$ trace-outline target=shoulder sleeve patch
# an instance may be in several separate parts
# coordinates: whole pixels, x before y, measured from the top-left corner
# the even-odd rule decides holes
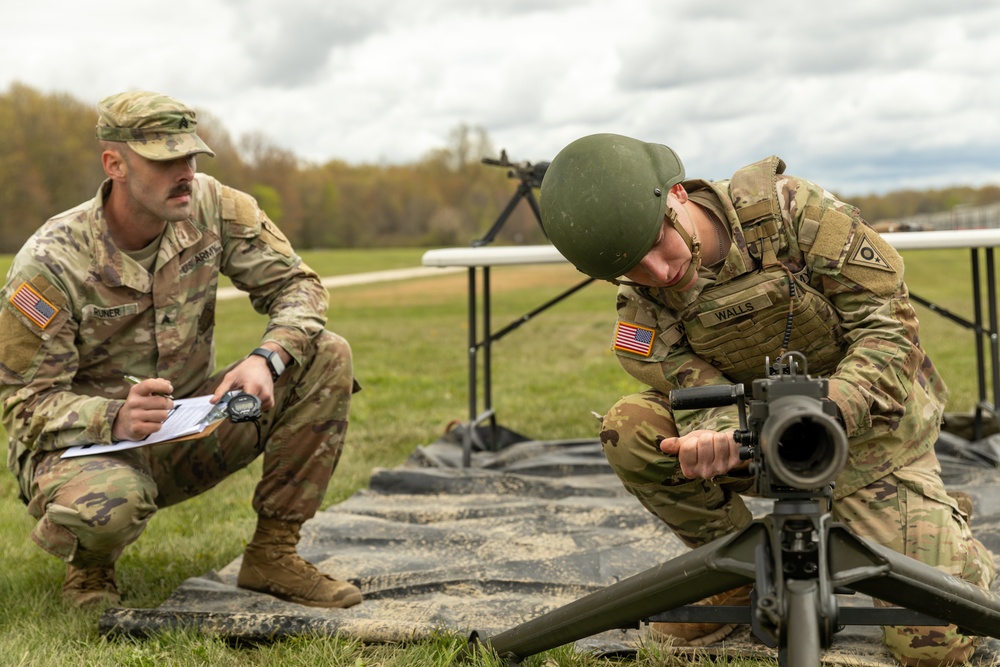
[[[33,331],[8,308],[1,308],[0,313],[0,335],[4,342],[0,349],[0,367],[4,368],[14,374],[19,378],[31,367],[41,347],[43,341],[40,335]]]
[[[227,234],[232,237],[239,238],[253,238],[259,236],[261,227],[260,211],[252,197],[228,186],[223,186],[222,193],[222,214]]]
[[[903,277],[904,262],[898,252],[874,230],[864,225],[860,225],[859,230],[847,254],[847,259],[841,271],[843,276],[882,297],[892,296],[898,289]]]
[[[890,272],[895,272],[894,268],[889,261],[870,239],[865,235],[860,238],[860,243],[855,244],[847,261],[849,264],[853,264]]]
[[[16,289],[10,298],[10,303],[26,317],[42,329],[46,328],[59,312],[59,308],[45,298],[30,284],[26,281]]]
[[[613,348],[647,357],[651,354],[656,333],[653,329],[635,324],[625,322],[618,320],[616,327]]]
[[[623,286],[619,289],[617,305],[617,319],[612,346],[612,350],[620,358],[627,357],[640,362],[660,362],[666,358],[670,349],[683,335],[679,323],[669,316],[668,311],[635,288]]]
[[[249,239],[258,238],[264,244],[289,261],[294,253],[293,249],[287,238],[278,227],[259,206],[254,197],[227,186],[223,186],[222,207],[228,233],[232,237]]]
[[[0,366],[20,377],[36,364],[42,344],[52,333],[45,330],[51,326],[54,332],[66,319],[66,297],[43,275],[38,275],[22,283],[11,293],[6,304],[0,303],[0,339],[3,343],[0,347]]]
[[[811,251],[814,254],[836,262],[843,261],[847,246],[855,224],[853,219],[849,216],[832,208],[827,208],[822,213]]]

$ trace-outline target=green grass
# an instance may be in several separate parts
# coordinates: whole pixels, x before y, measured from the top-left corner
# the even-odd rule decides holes
[[[341,501],[367,485],[373,468],[399,466],[416,446],[436,440],[452,421],[468,418],[467,377],[466,276],[460,273],[398,283],[385,283],[332,290],[328,326],[352,341],[357,375],[365,389],[355,397],[346,451],[325,501],[325,506]],[[234,647],[219,639],[177,631],[143,641],[105,639],[97,631],[98,612],[80,612],[64,607],[57,597],[65,566],[35,547],[28,537],[33,523],[18,500],[12,475],[0,473],[0,600],[0,665],[229,665],[245,667],[260,665],[448,665],[464,640],[451,635],[409,646],[368,646],[330,637],[304,637],[256,647]],[[604,283],[592,285],[498,341],[494,347],[494,404],[500,424],[533,438],[592,437],[597,426],[591,411],[602,412],[619,397],[639,387],[621,370],[608,349],[613,321],[614,288]],[[124,555],[117,569],[128,607],[156,607],[187,578],[223,567],[239,556],[255,522],[249,502],[260,469],[256,463],[201,497],[160,512],[140,539]],[[493,269],[493,323],[496,330],[582,278],[566,265]],[[971,319],[967,251],[922,251],[906,255],[911,290]],[[922,308],[923,340],[952,388],[951,410],[970,411],[976,394],[972,336]],[[310,253],[307,261],[324,275],[419,265],[421,249]],[[219,363],[226,363],[245,354],[256,342],[264,322],[241,298],[219,304]],[[613,663],[584,657],[562,647],[524,662],[528,665],[593,667]],[[651,650],[639,655],[637,665],[682,665]],[[0,258],[4,273],[11,258]],[[500,664],[483,659],[482,667]]]

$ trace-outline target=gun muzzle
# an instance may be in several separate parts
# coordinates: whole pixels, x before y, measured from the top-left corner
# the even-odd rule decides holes
[[[775,480],[799,490],[815,490],[832,483],[846,464],[848,453],[848,442],[844,430],[836,420],[824,411],[821,401],[815,398],[799,395],[790,395],[775,399],[771,402],[768,415],[761,428],[759,443],[765,461]]]

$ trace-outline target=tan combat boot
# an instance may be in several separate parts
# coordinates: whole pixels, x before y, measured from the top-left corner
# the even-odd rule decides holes
[[[669,642],[676,646],[700,647],[705,646],[721,640],[728,636],[736,628],[736,624],[706,623],[682,623],[655,622],[650,624],[650,634],[651,638],[658,641]],[[712,596],[696,603],[697,605],[716,606],[749,606],[753,584],[747,584],[741,587]]]
[[[319,571],[314,565],[303,559],[295,552],[300,536],[299,529],[301,524],[259,517],[256,530],[252,540],[246,547],[237,581],[239,587],[269,594],[284,600],[308,606],[347,608],[359,603],[363,600],[360,590],[349,583],[337,580]]]
[[[114,570],[114,566],[79,567],[68,563],[66,576],[62,589],[62,595],[63,599],[81,609],[91,607],[103,603],[118,604],[121,599],[116,583]]]

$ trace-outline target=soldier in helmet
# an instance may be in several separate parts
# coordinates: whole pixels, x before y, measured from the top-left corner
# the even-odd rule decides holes
[[[612,134],[597,134],[573,141],[552,160],[541,185],[540,214],[551,243],[583,273],[619,284],[613,348],[622,367],[650,388],[619,400],[604,417],[600,436],[605,455],[627,489],[690,547],[698,547],[746,526],[753,519],[740,495],[752,491],[753,479],[732,435],[738,424],[735,406],[672,412],[667,393],[681,387],[749,382],[763,375],[766,361],[792,349],[804,353],[811,374],[829,378],[829,396],[836,404],[850,444],[848,462],[836,480],[832,514],[858,534],[986,589],[996,575],[990,552],[970,533],[967,510],[945,491],[934,449],[947,394],[944,382],[919,344],[917,320],[904,283],[902,257],[863,220],[858,210],[811,182],[784,174],[785,164],[775,156],[740,169],[727,181],[687,180],[680,158],[669,147]],[[963,664],[974,652],[973,639],[951,627],[883,628],[884,642],[903,665]],[[732,625],[654,622],[651,634],[680,643],[703,646],[729,635]],[[709,604],[748,604],[750,586],[709,598]]]
[[[346,340],[324,328],[328,296],[316,273],[306,265],[253,198],[196,171],[196,155],[215,155],[196,133],[196,113],[177,100],[157,92],[118,93],[99,102],[97,132],[107,177],[92,200],[50,219],[29,239],[12,264],[0,303],[0,417],[9,437],[9,464],[30,514],[38,520],[30,536],[41,548],[68,563],[63,596],[78,607],[120,601],[114,566],[126,546],[138,538],[157,510],[204,492],[263,453],[263,474],[251,501],[259,519],[239,570],[238,585],[305,605],[346,608],[362,601],[359,588],[322,573],[296,553],[300,526],[318,510],[343,446],[354,382],[351,351]],[[176,398],[212,394],[214,402],[234,388],[258,396],[263,410],[260,430],[227,421],[206,438],[72,458],[61,456],[71,446],[141,439],[160,430]],[[220,275],[228,276],[269,320],[256,346],[249,344],[246,356],[216,373],[214,343],[216,292]],[[147,378],[133,386],[125,375]]]

